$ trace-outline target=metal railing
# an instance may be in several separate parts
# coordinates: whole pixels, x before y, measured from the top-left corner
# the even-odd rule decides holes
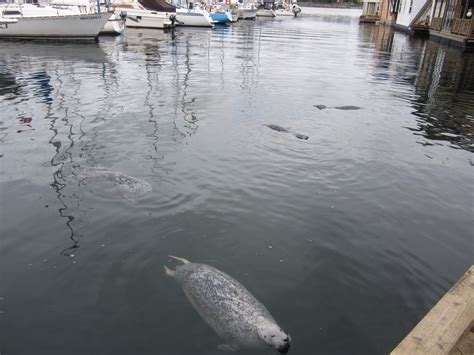
[[[454,19],[452,28],[451,32],[454,34],[458,34],[460,35],[467,36],[470,34],[471,24],[471,19]]]
[[[443,18],[436,18],[434,17],[431,22],[430,27],[430,29],[440,31],[442,27],[442,24]]]

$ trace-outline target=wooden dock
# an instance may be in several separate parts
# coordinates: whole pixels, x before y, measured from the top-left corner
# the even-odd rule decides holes
[[[418,354],[441,355],[474,355],[474,264],[461,278],[441,299],[391,353],[393,355],[414,355]]]

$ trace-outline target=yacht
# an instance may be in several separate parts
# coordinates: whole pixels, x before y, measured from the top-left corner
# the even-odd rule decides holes
[[[117,0],[111,4],[115,12],[121,13],[122,12],[126,14],[126,20],[127,18],[126,26],[133,28],[143,28],[162,29],[174,27],[176,26],[176,13],[174,8],[169,12],[150,9],[144,6],[144,2],[140,3],[135,0]]]
[[[257,13],[257,9],[255,5],[253,3],[247,4],[243,3],[245,4],[239,6],[238,11],[238,15],[239,19],[250,19],[252,20],[256,18]]]
[[[43,39],[65,39],[96,40],[99,33],[111,16],[111,13],[98,9],[97,13],[91,14],[79,14],[69,10],[58,10],[51,6],[42,6],[31,4],[0,4],[0,38]]]
[[[123,34],[125,30],[126,26],[126,13],[121,11],[117,12],[118,11],[112,11],[112,14],[109,20],[102,29],[100,33],[100,35],[108,35],[115,36]]]
[[[276,14],[274,10],[275,6],[273,0],[264,0],[264,2],[260,4],[257,11],[256,16],[261,17],[276,17]]]
[[[276,16],[293,16],[297,17],[297,15],[301,13],[301,8],[295,3],[297,2],[293,0],[293,3],[287,2],[288,3],[283,2],[276,5],[276,9],[274,10],[276,14]]]
[[[202,27],[214,27],[213,21],[208,12],[204,10],[197,8],[176,8],[177,24],[179,26]]]
[[[227,10],[227,6],[223,4],[217,4],[210,6],[209,12],[214,24],[225,24],[229,23],[233,21],[233,18],[231,12]]]
[[[58,10],[59,14],[63,10],[70,10],[76,13],[81,14],[89,14],[97,12],[97,5],[93,2],[89,2],[92,0],[52,0],[51,6]],[[101,30],[100,35],[120,35],[124,33],[125,29],[125,22],[126,16],[124,12],[120,12],[112,11],[109,20]],[[100,3],[101,8],[110,11],[110,6],[106,3]]]
[[[208,11],[198,3],[196,5],[195,3],[186,1],[186,5],[182,7],[182,3],[179,1],[177,2],[171,2],[171,6],[174,7],[176,12],[177,26],[200,27],[214,27],[213,22]]]
[[[277,4],[275,11],[276,16],[294,16],[293,12],[291,10],[291,5],[289,5],[285,3],[281,3]]]

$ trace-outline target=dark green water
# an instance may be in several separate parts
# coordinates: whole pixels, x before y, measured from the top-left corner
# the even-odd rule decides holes
[[[178,29],[172,32],[128,30],[124,38],[102,38],[99,44],[0,43],[0,351],[2,355],[125,354],[216,354],[220,340],[195,312],[176,283],[163,274],[169,253],[214,266],[237,278],[263,303],[294,340],[289,354],[387,354],[473,262],[474,181],[473,176],[474,56],[424,40],[417,40],[373,26],[358,26],[358,11],[315,9],[300,18],[250,21],[214,30]],[[97,178],[84,177],[84,167],[100,167],[118,173]],[[306,141],[264,126],[270,122],[310,137]],[[336,110],[334,106],[357,105],[361,110]],[[313,105],[327,105],[323,111]]]

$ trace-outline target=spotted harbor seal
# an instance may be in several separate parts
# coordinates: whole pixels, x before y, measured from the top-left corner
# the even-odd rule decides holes
[[[356,106],[348,105],[346,106],[338,106],[334,107],[335,109],[344,110],[358,110],[363,108]]]
[[[302,134],[296,133],[294,133],[294,136],[299,139],[306,140],[310,139],[309,138],[308,136]]]
[[[287,132],[285,133],[289,132],[289,130],[281,126],[274,124],[269,124],[265,125],[265,126],[273,130],[281,132]]]
[[[219,345],[219,349],[225,351],[237,351],[241,349],[265,349],[270,347],[284,354],[288,352],[291,340],[290,336],[281,329],[264,305],[259,302],[246,288],[233,278],[211,266],[192,262],[173,256],[170,257],[183,263],[174,270],[164,266],[166,274],[176,279],[184,291],[190,302],[201,316],[226,343]]]
[[[290,133],[290,132],[287,128],[274,124],[266,124],[265,126],[275,131],[286,133]],[[298,133],[293,133],[293,134],[296,138],[304,140],[308,140],[309,138],[308,136]]]
[[[349,105],[345,105],[347,106],[340,106],[332,107],[339,110],[358,110],[363,108],[361,107]],[[331,108],[324,105],[312,105],[320,110],[328,108]]]
[[[142,179],[126,175],[119,172],[110,170],[100,167],[95,167],[81,166],[75,170],[75,174],[82,180],[87,180],[100,179],[106,181],[116,187],[122,192],[123,196],[129,199],[134,199],[139,198],[151,192],[153,187],[146,181]]]

